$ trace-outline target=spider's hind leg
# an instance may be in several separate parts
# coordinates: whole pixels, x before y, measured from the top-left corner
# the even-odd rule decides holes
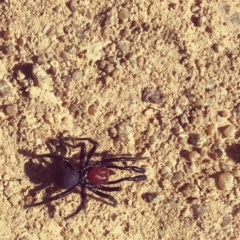
[[[90,190],[97,195],[103,198],[105,198],[109,200],[113,203],[113,206],[116,206],[117,204],[117,202],[115,198],[108,194],[106,194],[97,190],[93,187],[94,188],[90,187],[89,190]]]

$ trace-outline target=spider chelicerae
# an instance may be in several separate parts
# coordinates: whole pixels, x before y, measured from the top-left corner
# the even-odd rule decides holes
[[[102,160],[92,163],[90,162],[98,146],[98,143],[90,138],[75,138],[75,140],[82,141],[86,141],[90,142],[93,146],[87,154],[86,151],[86,146],[85,142],[80,142],[76,145],[72,145],[66,142],[65,141],[65,145],[74,148],[80,148],[80,161],[79,168],[77,168],[73,165],[69,159],[61,155],[47,154],[36,155],[36,157],[45,157],[65,162],[65,167],[60,168],[55,172],[54,181],[56,186],[63,189],[68,189],[58,194],[53,196],[45,199],[45,200],[28,205],[25,207],[31,207],[40,205],[48,203],[64,197],[68,195],[74,191],[77,187],[81,187],[81,202],[75,212],[71,214],[66,218],[72,217],[80,212],[84,208],[87,198],[86,189],[88,189],[100,197],[105,198],[111,201],[116,205],[116,201],[114,197],[104,192],[109,192],[120,191],[121,187],[117,186],[117,187],[106,186],[109,185],[119,183],[125,181],[140,181],[148,179],[144,174],[131,177],[126,177],[118,179],[119,180],[108,181],[109,177],[109,169],[130,170],[139,173],[145,173],[145,169],[134,166],[120,166],[113,164],[119,162],[125,163],[129,161],[135,162],[139,160],[146,160],[150,158],[144,157],[140,158],[136,157],[127,157],[123,156],[106,158]]]

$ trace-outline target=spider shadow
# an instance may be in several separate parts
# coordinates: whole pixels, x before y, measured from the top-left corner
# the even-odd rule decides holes
[[[44,194],[44,198],[50,197],[60,189],[55,186],[54,185],[54,179],[55,171],[59,168],[60,164],[53,160],[51,161],[47,161],[42,158],[31,156],[34,155],[30,152],[26,150],[19,150],[19,153],[25,156],[30,157],[28,161],[24,163],[24,171],[25,173],[28,177],[30,182],[34,184],[34,187],[28,190],[28,192],[27,196],[29,196],[33,198],[33,199],[36,198],[37,194],[42,191],[46,192]],[[53,218],[55,212],[55,208],[54,204],[50,203],[45,204],[48,208],[49,216]],[[25,208],[26,208],[30,207],[26,205]]]

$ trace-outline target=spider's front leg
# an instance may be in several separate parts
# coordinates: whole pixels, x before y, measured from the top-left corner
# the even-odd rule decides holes
[[[75,145],[70,144],[65,141],[70,139],[68,138],[63,138],[62,140],[64,141],[65,145],[73,148],[77,148],[80,147],[80,167],[81,169],[89,165],[89,163],[98,146],[98,143],[90,138],[75,138],[75,140],[86,141],[91,142],[89,143],[93,144],[93,145],[89,152],[88,151],[87,158],[86,155],[86,147],[85,143],[81,142]],[[86,162],[84,164],[85,156],[86,158]]]

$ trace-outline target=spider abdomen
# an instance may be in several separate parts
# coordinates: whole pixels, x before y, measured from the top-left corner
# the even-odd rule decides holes
[[[79,176],[78,172],[72,169],[68,168],[61,168],[57,170],[55,174],[55,184],[60,188],[67,189],[74,186],[75,185],[79,182]]]
[[[88,179],[94,184],[100,184],[108,181],[109,176],[109,172],[107,168],[99,167],[93,167],[93,169],[92,167],[88,173]]]

